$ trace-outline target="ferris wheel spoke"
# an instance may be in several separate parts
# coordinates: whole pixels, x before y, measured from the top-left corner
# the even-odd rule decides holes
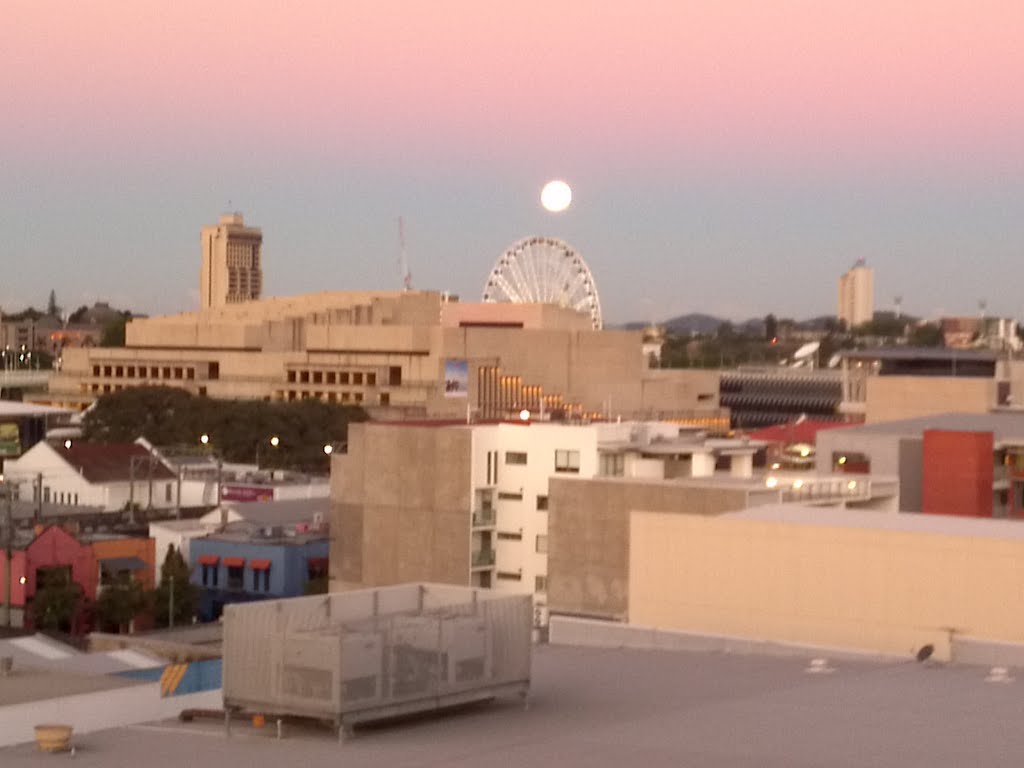
[[[599,330],[602,325],[601,308],[596,286],[589,269],[582,256],[563,241],[545,237],[532,237],[514,243],[499,259],[488,278],[484,291],[484,301],[523,303],[547,303],[570,308],[588,315],[594,328]]]

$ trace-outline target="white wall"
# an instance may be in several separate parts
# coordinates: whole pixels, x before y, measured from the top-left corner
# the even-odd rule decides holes
[[[176,717],[182,710],[190,708],[219,709],[223,706],[223,690],[219,690],[161,698],[161,684],[157,682],[117,689],[0,707],[0,747],[34,741],[34,725],[47,723],[72,725],[75,735],[118,727]]]
[[[598,471],[598,427],[589,425],[570,425],[533,422],[528,425],[509,424],[481,425],[474,428],[471,470],[474,488],[485,487],[487,483],[487,451],[497,451],[499,466],[495,505],[497,512],[497,526],[495,535],[496,560],[495,577],[500,573],[522,573],[519,580],[495,579],[492,584],[496,590],[520,593],[535,593],[536,576],[547,576],[547,553],[537,551],[538,537],[547,537],[548,512],[537,510],[537,496],[548,496],[548,479],[555,474],[555,450],[574,450],[580,453],[579,473],[573,476],[593,477]],[[505,459],[508,452],[527,453],[527,465],[506,464]],[[498,533],[522,534],[520,540],[503,540],[498,538]],[[522,494],[522,500],[499,498],[498,493]],[[537,604],[546,603],[544,592],[536,595]]]

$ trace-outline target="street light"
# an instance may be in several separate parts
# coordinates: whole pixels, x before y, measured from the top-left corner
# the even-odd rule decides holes
[[[222,459],[219,453],[211,448],[211,453],[216,459],[216,487],[217,489],[216,504],[219,509],[222,501]],[[210,437],[206,432],[200,436],[199,440],[202,445],[210,448]]]
[[[334,449],[332,445],[330,444],[325,444],[323,447],[323,451],[328,457],[332,454]]]

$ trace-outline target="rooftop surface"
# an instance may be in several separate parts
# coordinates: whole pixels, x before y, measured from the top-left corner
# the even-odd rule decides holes
[[[990,413],[952,413],[938,414],[914,418],[846,427],[839,434],[846,436],[855,436],[861,434],[888,434],[911,437],[920,436],[927,430],[942,430],[976,432],[992,432],[995,441],[1015,441],[1024,443],[1024,413],[1002,411]]]
[[[1015,764],[1024,753],[1024,732],[1019,727],[1021,680],[1002,684],[985,682],[988,670],[975,667],[933,666],[912,662],[832,661],[832,673],[808,674],[809,658],[674,652],[609,650],[543,646],[536,648],[530,710],[524,711],[516,701],[500,701],[488,706],[356,732],[356,737],[342,746],[325,730],[286,725],[284,740],[276,741],[272,725],[258,731],[238,721],[229,740],[220,723],[199,720],[185,724],[169,722],[76,736],[75,764],[83,768],[143,764],[150,768],[174,768],[195,764],[277,768],[284,765],[344,765],[348,768],[509,765],[600,768],[680,766],[762,768],[816,766],[1002,766]],[[38,753],[31,744],[0,750],[3,768],[47,767],[64,758]]]
[[[722,519],[774,522],[825,527],[898,531],[974,537],[1004,540],[1024,540],[1024,525],[1018,520],[1000,519],[907,512],[894,513],[876,510],[829,507],[817,507],[793,503],[752,507],[739,511],[726,513]]]
[[[856,360],[903,360],[936,361],[956,360],[962,361],[994,362],[1000,357],[996,352],[988,350],[967,350],[951,348],[901,347],[894,348],[872,348],[860,350],[844,350],[840,353],[844,358]]]

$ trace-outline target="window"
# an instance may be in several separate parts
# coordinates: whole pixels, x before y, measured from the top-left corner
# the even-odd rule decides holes
[[[548,496],[544,495],[538,495],[536,498],[536,509],[539,511],[548,511]]]
[[[319,384],[323,383],[323,375],[321,371],[313,371],[313,383]]]
[[[208,378],[212,380],[219,379],[219,362],[210,362],[208,369]]]
[[[624,468],[625,458],[624,454],[601,453],[599,457],[599,475],[609,477],[620,477],[624,475]]]
[[[289,370],[287,373],[287,383],[296,383],[296,372],[293,370]]]
[[[218,583],[218,579],[219,565],[203,564],[202,567],[202,584],[205,586],[216,587]]]
[[[546,593],[547,589],[547,580],[546,575],[536,575],[535,578],[535,592],[542,593]]]
[[[227,589],[240,590],[244,588],[244,568],[240,566],[229,566],[227,570]]]
[[[309,371],[299,371],[299,383],[309,383],[310,380],[309,375]]]
[[[172,493],[173,485],[172,483],[167,483],[165,486],[165,502],[171,502],[173,497]]]
[[[505,456],[505,463],[508,465],[527,465],[527,453],[523,452],[518,452],[506,451]]]
[[[580,454],[578,450],[555,450],[555,472],[579,473],[580,467]]]
[[[499,492],[498,495],[499,500],[509,500],[520,501],[524,498],[522,492]]]
[[[522,532],[498,532],[497,536],[498,540],[518,541],[522,540]]]
[[[353,372],[352,375],[352,385],[363,385],[363,374],[360,372]]]
[[[390,397],[389,393],[385,392],[384,393],[380,393],[379,397],[379,401],[380,405],[384,406],[388,406],[390,403]]]
[[[367,386],[376,386],[376,374],[371,372],[366,374],[366,382]]]
[[[263,570],[252,570],[252,591],[257,592],[261,591],[268,592],[270,588],[269,583],[269,578],[270,572],[268,568]]]
[[[498,571],[496,574],[496,578],[499,580],[516,581],[521,581],[522,575],[520,571],[514,572],[508,572]]]
[[[402,370],[400,366],[391,366],[389,369],[389,378],[388,382],[389,386],[401,386],[402,382]]]
[[[536,535],[535,549],[537,553],[543,554],[547,554],[548,550],[548,536],[545,534]]]

